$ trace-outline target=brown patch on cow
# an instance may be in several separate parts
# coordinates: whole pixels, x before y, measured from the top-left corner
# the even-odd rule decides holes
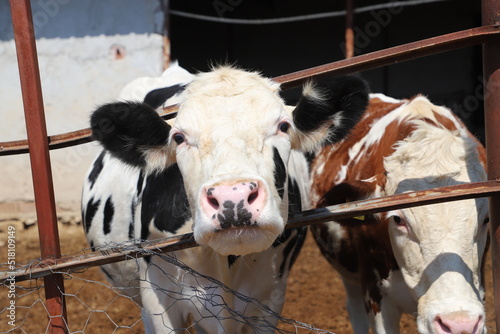
[[[371,311],[374,314],[376,314],[380,312],[380,304],[372,301],[369,301],[366,310],[367,308],[367,313]]]
[[[328,192],[335,184],[335,179],[341,167],[349,163],[349,159],[348,150],[368,132],[374,122],[378,120],[391,111],[397,108],[403,104],[392,104],[386,103],[377,98],[370,100],[368,107],[369,113],[354,128],[349,136],[339,144],[324,147],[315,159],[311,167],[313,171],[319,163],[325,162],[324,171],[328,171],[314,177],[313,192],[321,196]],[[361,179],[368,178],[383,171],[381,164],[383,157],[376,157],[367,152],[371,157],[370,166],[367,170],[368,173],[372,173],[372,175],[368,175],[357,170],[355,166],[348,166],[348,174],[346,179],[350,179],[352,175],[356,175],[356,179]],[[376,147],[372,147],[370,151],[376,151]]]
[[[345,203],[368,198],[375,192],[377,185],[383,185],[385,182],[385,175],[381,174],[374,182],[356,181],[343,182],[330,189],[317,203],[316,207],[325,207],[333,205]],[[336,220],[336,222],[342,225],[351,226],[374,223],[375,219],[373,215],[367,215],[363,216]]]
[[[440,127],[444,126],[447,129],[451,131],[456,131],[458,130],[454,123],[448,118],[433,110],[434,116],[438,124],[433,123],[436,127]]]
[[[345,140],[338,144],[324,147],[314,160],[312,166],[312,171],[324,162],[323,173],[320,175],[313,175],[314,182],[311,190],[319,196],[324,196],[338,181],[336,177],[342,167],[347,165],[347,174],[344,180],[363,180],[384,172],[383,163],[383,159],[394,151],[392,144],[399,140],[403,139],[414,129],[414,125],[405,123],[402,127],[397,120],[393,122],[387,127],[387,130],[379,142],[369,147],[363,147],[360,151],[365,153],[362,159],[362,164],[349,163],[350,158],[348,153],[349,149],[362,139],[368,132],[374,123],[393,110],[403,105],[403,102],[398,104],[384,102],[377,98],[370,100],[368,107],[369,112],[354,128],[351,133]]]

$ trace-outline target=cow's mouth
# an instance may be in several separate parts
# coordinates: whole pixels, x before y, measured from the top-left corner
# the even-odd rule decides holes
[[[222,233],[231,231],[236,232],[233,230],[237,230],[241,231],[242,234],[243,232],[243,230],[250,229],[260,229],[260,226],[256,223],[258,222],[252,222],[254,223],[245,224],[238,226],[233,226],[226,228],[215,228],[214,231],[216,233]]]
[[[203,240],[197,240],[198,244],[209,246],[216,252],[222,255],[244,255],[252,253],[257,253],[268,249],[273,243],[282,231],[275,225],[266,225],[265,227],[257,225],[250,225],[248,226],[234,226],[229,228],[212,230],[212,233],[208,233],[201,238]]]

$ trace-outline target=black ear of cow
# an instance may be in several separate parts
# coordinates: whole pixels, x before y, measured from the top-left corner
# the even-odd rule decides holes
[[[177,84],[170,86],[156,89],[149,92],[144,99],[144,103],[149,104],[152,108],[156,109],[160,107],[169,99],[175,95],[181,92],[185,89],[186,85],[181,85]]]
[[[161,147],[167,144],[170,126],[161,119],[155,110],[148,105],[143,103],[129,102],[117,102],[103,105],[96,110],[92,115],[90,120],[93,137],[97,140],[114,156],[126,163],[135,166],[143,167],[146,163],[144,153],[148,149]]]
[[[367,183],[362,181],[347,181],[339,184],[331,188],[317,203],[316,207],[325,207],[345,203],[351,202],[362,199],[367,198],[371,191]],[[377,218],[373,215],[362,215],[354,217],[336,220],[334,221],[343,226],[350,227],[377,223]]]
[[[326,78],[316,82],[310,82],[305,85],[303,91],[302,96],[293,114],[294,122],[297,128],[301,131],[306,133],[317,129],[321,127],[329,120],[335,120],[330,129],[328,141],[334,143],[343,139],[350,131],[360,119],[367,107],[369,98],[369,89],[367,83],[359,77],[354,75],[348,76],[341,76]]]

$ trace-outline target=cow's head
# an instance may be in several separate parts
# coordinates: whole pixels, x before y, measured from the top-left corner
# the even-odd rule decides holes
[[[329,80],[327,87],[306,85],[301,100],[295,109],[286,106],[279,95],[279,85],[257,74],[226,67],[222,67],[207,73],[201,73],[189,84],[184,93],[177,117],[168,123],[164,122],[151,107],[138,103],[115,103],[104,105],[94,112],[91,121],[94,136],[112,154],[126,163],[144,168],[149,174],[163,170],[176,163],[181,171],[193,219],[193,230],[196,241],[202,245],[208,245],[220,254],[242,255],[267,249],[283,231],[287,220],[287,169],[291,150],[311,151],[326,141],[336,141],[342,138],[358,120],[367,105],[367,87],[361,80],[351,77]]]
[[[485,318],[484,308],[482,304],[484,295],[482,284],[482,262],[487,240],[488,226],[488,206],[486,197],[453,202],[449,202],[388,212],[389,232],[395,256],[400,266],[405,280],[418,302],[418,312],[417,323],[420,333],[483,333]],[[385,191],[389,194],[400,193],[486,180],[486,173],[480,158],[484,149],[474,138],[461,137],[447,130],[436,128],[422,121],[411,136],[397,146],[395,153],[385,161],[385,167],[388,172]],[[409,161],[420,161],[409,165]]]
[[[484,310],[481,266],[486,245],[488,228],[488,207],[486,198],[478,198],[403,209],[340,221],[343,226],[358,226],[362,224],[376,224],[387,231],[381,238],[392,246],[392,252],[399,268],[413,298],[418,304],[417,326],[421,334],[468,333],[480,334],[484,332],[485,315]],[[320,201],[318,206],[326,206],[345,202],[404,193],[485,180],[486,175],[481,158],[484,149],[475,139],[461,137],[445,129],[440,129],[423,122],[418,122],[418,128],[407,138],[396,145],[395,152],[384,160],[385,173],[364,181],[347,181],[333,187]]]

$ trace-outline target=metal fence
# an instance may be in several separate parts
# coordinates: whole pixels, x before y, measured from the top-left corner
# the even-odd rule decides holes
[[[81,144],[92,140],[89,129],[47,137],[33,25],[29,0],[10,0],[28,136],[28,140],[0,143],[0,155],[20,154],[29,152],[31,164],[37,214],[41,256],[41,261],[31,261],[29,265],[8,267],[0,273],[0,282],[6,286],[13,278],[15,282],[44,278],[45,307],[49,320],[49,333],[68,333],[68,319],[65,299],[64,276],[86,268],[133,258],[177,250],[196,246],[191,234],[184,235],[155,242],[131,246],[118,245],[111,249],[61,257],[49,154],[49,150]],[[285,89],[297,86],[309,78],[332,74],[362,71],[438,53],[479,44],[483,45],[484,96],[485,106],[486,141],[488,163],[488,177],[490,181],[436,189],[415,193],[405,194],[332,206],[326,209],[306,211],[293,216],[288,228],[313,224],[330,220],[349,217],[407,207],[461,199],[490,196],[491,243],[493,267],[496,325],[496,332],[500,333],[500,219],[500,134],[500,47],[500,2],[496,0],[482,0],[483,26],[423,40],[343,60],[274,78]],[[163,118],[174,117],[176,106],[164,110]]]

